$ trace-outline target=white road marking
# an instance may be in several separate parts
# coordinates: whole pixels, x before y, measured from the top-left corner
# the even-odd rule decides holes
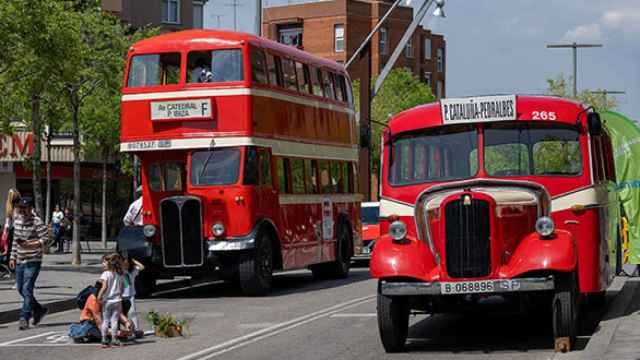
[[[202,360],[210,358],[239,347],[244,346],[267,337],[273,336],[279,333],[316,320],[320,318],[325,317],[352,307],[358,306],[375,298],[375,295],[370,295],[345,302],[284,322],[248,334],[196,352],[177,359],[178,360],[193,360],[205,355]]]
[[[288,331],[292,329],[314,321],[328,316],[343,310],[359,306],[372,300],[373,299],[367,299],[354,304],[348,305],[343,308],[328,312],[328,313],[321,314],[297,323],[292,324],[288,326],[267,334],[262,335],[257,337],[237,344],[227,348],[222,349],[214,353],[208,355],[197,360],[207,360],[218,356],[228,352],[251,344],[262,340],[279,334]]]
[[[337,313],[339,314],[334,314],[329,317],[334,318],[343,318],[362,317],[375,317],[378,315],[375,313],[341,313],[343,314]]]
[[[56,333],[52,331],[49,332],[41,333],[42,334],[35,335],[28,337],[17,339],[2,343],[0,343],[0,347],[18,343],[38,338],[51,335]]]
[[[238,325],[238,328],[243,329],[257,329],[269,327],[275,325],[274,323],[250,323],[248,324],[242,324]]]

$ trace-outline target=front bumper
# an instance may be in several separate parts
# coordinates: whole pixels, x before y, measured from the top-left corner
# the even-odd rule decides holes
[[[471,291],[465,292],[457,292],[456,295],[475,294],[485,294],[540,291],[553,290],[555,286],[553,275],[548,277],[526,278],[502,279],[497,279],[487,280],[493,282],[493,291],[485,292],[475,292]],[[450,295],[442,292],[442,282],[388,282],[383,280],[380,286],[380,290],[383,295],[396,296],[442,295]]]
[[[249,235],[241,237],[227,238],[223,240],[207,240],[207,247],[208,251],[212,252],[217,251],[226,251],[249,250],[255,248],[256,230],[254,229]]]

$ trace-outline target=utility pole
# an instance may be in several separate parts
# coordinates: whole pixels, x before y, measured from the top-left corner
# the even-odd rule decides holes
[[[602,47],[602,44],[579,44],[574,42],[567,44],[547,44],[546,47],[549,48],[571,48],[573,51],[573,96],[577,98],[577,48],[587,48]]]
[[[238,21],[238,8],[245,5],[239,3],[241,2],[238,0],[232,0],[232,2],[224,5],[228,7],[233,7],[234,29],[234,31],[237,31]]]
[[[220,14],[211,14],[211,18],[212,17],[216,19],[216,28],[219,29],[221,28],[221,19],[222,15]]]

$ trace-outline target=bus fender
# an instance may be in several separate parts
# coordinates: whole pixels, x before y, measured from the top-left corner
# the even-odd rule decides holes
[[[409,235],[402,242],[393,241],[389,235],[383,235],[376,242],[370,261],[370,273],[375,278],[400,277],[407,277],[419,279],[423,279],[435,268],[435,261],[427,245],[413,236]]]
[[[578,258],[575,238],[572,233],[565,230],[556,230],[553,238],[549,239],[543,239],[535,232],[528,235],[520,242],[513,254],[501,268],[499,272],[501,277],[512,278],[524,273],[532,271],[545,270],[567,272],[577,269]]]

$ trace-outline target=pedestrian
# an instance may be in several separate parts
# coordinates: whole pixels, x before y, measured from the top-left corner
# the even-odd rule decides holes
[[[123,302],[123,314],[130,320],[133,325],[133,335],[137,338],[141,338],[143,335],[138,317],[135,301],[135,297],[136,293],[135,288],[135,280],[139,273],[139,272],[144,270],[144,266],[132,257],[129,256],[124,259],[124,279]]]
[[[102,282],[97,281],[91,289],[91,293],[87,296],[86,301],[81,311],[79,324],[72,324],[68,336],[77,342],[85,342],[101,341],[101,334],[100,330],[102,325],[102,319],[100,302],[98,301],[97,296],[102,286]]]
[[[56,253],[62,253],[63,251],[62,233],[63,233],[62,225],[62,221],[64,217],[64,213],[61,210],[59,205],[56,205],[54,211],[52,215],[52,223],[55,241],[57,248]]]
[[[26,330],[29,326],[29,321],[33,316],[33,326],[38,325],[44,316],[48,313],[48,309],[40,305],[34,295],[35,284],[40,271],[43,251],[48,239],[48,228],[33,210],[33,198],[26,196],[19,199],[18,210],[14,220],[14,245],[11,253],[10,268],[15,269],[17,290],[23,298],[23,304],[19,322],[19,330]]]
[[[13,222],[17,204],[20,198],[20,194],[16,188],[10,188],[8,192],[5,207],[5,222],[3,227],[2,234],[0,240],[0,257],[4,257],[8,258],[10,256],[13,238]]]
[[[64,216],[61,222],[61,241],[63,244],[63,252],[69,252],[70,244],[72,237],[73,224],[72,217],[68,208],[64,212]]]
[[[127,226],[143,226],[142,213],[142,186],[137,186],[136,193],[137,199],[130,205],[128,210],[126,214],[123,219],[124,225]]]
[[[102,325],[101,327],[102,347],[105,348],[111,345],[120,346],[121,344],[117,337],[120,317],[122,310],[123,272],[123,266],[121,258],[118,254],[103,255],[102,262],[104,270],[99,281],[103,284],[98,295],[98,299],[102,305]],[[107,334],[110,327],[111,331],[111,342],[108,341]]]

